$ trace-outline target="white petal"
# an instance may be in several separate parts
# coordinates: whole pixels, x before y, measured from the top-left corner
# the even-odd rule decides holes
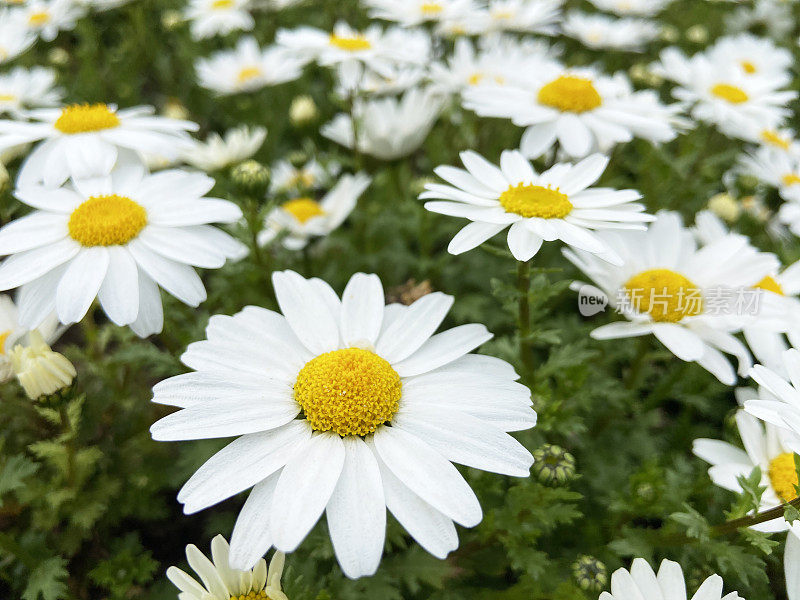
[[[71,239],[64,239],[56,243],[13,255],[6,259],[0,266],[0,290],[12,289],[33,281],[38,278],[75,257],[80,251],[82,247]]]
[[[439,292],[435,292],[424,296],[416,301],[394,320],[381,334],[376,345],[376,353],[393,364],[408,357],[427,341],[439,326],[454,302],[452,297]]]
[[[380,280],[377,275],[367,275],[360,272],[352,276],[343,293],[341,311],[341,332],[342,340],[346,346],[362,346],[366,343],[373,348],[379,334],[383,317],[385,303],[383,290]]]
[[[109,255],[106,247],[98,246],[83,249],[71,262],[59,283],[56,293],[56,306],[59,319],[64,325],[80,321],[86,313],[94,300],[106,275],[109,262]]]
[[[339,330],[335,316],[325,298],[316,286],[293,271],[273,272],[272,278],[277,300],[283,314],[299,340],[313,353],[317,355],[336,349],[339,342]]]
[[[476,324],[469,324],[460,326],[432,336],[415,352],[409,357],[392,366],[401,377],[408,377],[428,372],[457,359],[478,347],[493,337],[484,325]]]
[[[105,312],[111,321],[120,326],[128,325],[136,320],[139,312],[139,272],[135,261],[126,248],[118,246],[107,247],[109,262],[107,273],[98,293],[98,298]]]
[[[254,487],[238,515],[231,538],[229,559],[231,568],[242,570],[251,569],[268,550],[273,544],[269,524],[272,512],[274,492],[279,478],[279,473],[275,473]]]

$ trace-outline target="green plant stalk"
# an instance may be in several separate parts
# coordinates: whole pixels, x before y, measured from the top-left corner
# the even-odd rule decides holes
[[[520,361],[527,371],[533,369],[532,344],[530,339],[531,329],[530,302],[531,261],[518,261],[517,266],[518,313],[519,352],[520,356]]]

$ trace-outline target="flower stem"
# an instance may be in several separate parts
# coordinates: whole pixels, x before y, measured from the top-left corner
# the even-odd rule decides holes
[[[530,339],[531,329],[530,300],[531,261],[518,261],[517,266],[518,315],[519,352],[520,354],[520,361],[526,370],[533,370],[532,344]]]

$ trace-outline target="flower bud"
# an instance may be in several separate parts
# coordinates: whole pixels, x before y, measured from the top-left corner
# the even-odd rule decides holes
[[[720,193],[709,199],[707,207],[713,213],[728,223],[733,223],[738,219],[741,213],[741,208],[738,201],[730,193]]]
[[[297,127],[301,127],[312,124],[318,119],[319,115],[317,107],[311,96],[306,95],[302,95],[294,98],[291,104],[289,112],[290,120],[293,125]]]
[[[25,346],[19,344],[14,347],[9,354],[9,359],[13,370],[19,382],[30,399],[35,400],[54,393],[69,386],[72,382],[77,373],[71,362],[61,354],[53,351],[44,340],[42,334],[35,330],[29,333],[29,344]]]
[[[608,581],[607,567],[603,563],[594,557],[581,554],[572,566],[573,577],[580,588],[586,591],[597,593],[605,587]]]
[[[248,191],[259,195],[263,192],[265,193],[270,181],[270,169],[256,160],[250,159],[239,164],[231,169],[231,177],[234,183],[241,188]]]
[[[532,471],[542,482],[550,484],[559,484],[567,482],[574,478],[575,474],[575,460],[573,456],[562,448],[556,445],[545,444],[533,452],[534,462]]]

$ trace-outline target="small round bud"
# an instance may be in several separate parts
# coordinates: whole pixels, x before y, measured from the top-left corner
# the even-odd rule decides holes
[[[267,190],[270,180],[270,169],[256,160],[250,159],[239,164],[231,169],[231,177],[234,183],[241,188],[259,195]]]
[[[697,24],[692,26],[687,29],[685,34],[688,41],[698,44],[702,44],[708,41],[708,31],[706,27],[702,25]]]
[[[680,36],[680,32],[676,27],[669,25],[664,25],[661,29],[660,33],[660,37],[662,41],[669,43],[674,43],[678,41]]]
[[[572,571],[574,579],[580,588],[589,592],[600,592],[606,585],[608,581],[608,575],[606,566],[601,561],[594,557],[586,555],[582,555],[572,564]]]
[[[319,113],[316,105],[312,97],[308,95],[302,95],[294,98],[290,106],[289,115],[291,123],[297,127],[303,127],[315,123],[319,116]]]
[[[575,459],[570,453],[557,445],[545,444],[533,452],[534,462],[532,471],[542,482],[550,484],[561,484],[569,481],[575,477]]]
[[[162,13],[161,20],[162,25],[165,30],[172,30],[178,27],[182,23],[183,19],[180,11],[174,10],[167,10]]]
[[[436,179],[432,177],[421,177],[415,179],[411,181],[410,186],[410,190],[413,195],[417,196],[425,191],[426,184],[433,183],[437,183]]]
[[[732,223],[739,219],[741,212],[741,207],[736,199],[730,193],[720,193],[709,199],[707,206],[710,211],[728,223]]]
[[[69,53],[64,49],[59,47],[55,47],[50,50],[48,55],[48,59],[51,64],[57,66],[63,66],[68,64],[70,57]]]
[[[173,98],[169,98],[162,109],[162,115],[171,119],[186,120],[189,118],[189,113],[185,106],[177,99]]]

